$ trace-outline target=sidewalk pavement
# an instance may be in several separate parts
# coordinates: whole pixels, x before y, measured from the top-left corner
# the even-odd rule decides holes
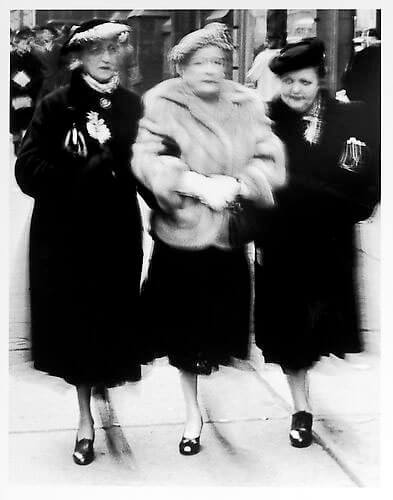
[[[9,471],[11,484],[127,485],[132,486],[198,486],[358,487],[378,485],[379,458],[378,453],[378,359],[374,354],[363,358],[364,365],[326,360],[312,371],[310,388],[315,420],[315,443],[308,449],[296,449],[289,446],[288,433],[291,411],[289,392],[281,370],[262,364],[256,350],[254,362],[243,364],[242,369],[224,368],[210,377],[201,377],[199,390],[204,422],[201,453],[193,457],[183,457],[178,452],[177,446],[182,432],[184,412],[177,370],[162,362],[153,367],[141,383],[109,390],[109,402],[96,397],[94,403],[97,460],[87,467],[79,467],[73,464],[71,457],[77,422],[76,398],[73,390],[60,380],[36,372],[23,363],[17,362],[10,367],[9,428]]]

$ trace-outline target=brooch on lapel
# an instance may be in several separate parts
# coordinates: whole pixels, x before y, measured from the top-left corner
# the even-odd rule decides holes
[[[90,136],[98,141],[102,145],[111,138],[111,134],[109,129],[102,118],[100,118],[97,112],[91,111],[87,113],[88,120],[86,126],[88,132]]]
[[[100,97],[99,103],[102,108],[107,109],[111,107],[111,101],[109,99],[102,97],[101,99]]]

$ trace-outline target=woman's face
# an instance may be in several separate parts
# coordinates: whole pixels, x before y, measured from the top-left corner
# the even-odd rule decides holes
[[[109,81],[115,74],[118,68],[118,60],[120,52],[120,46],[116,40],[102,40],[88,45],[82,49],[81,58],[84,71],[98,81],[102,83]]]
[[[22,38],[16,41],[15,42],[15,47],[17,51],[18,52],[23,54],[29,51],[30,49],[31,43],[31,39],[26,38]]]
[[[194,52],[185,64],[180,67],[180,75],[190,86],[196,94],[202,97],[207,97],[215,95],[219,92],[219,88],[220,84],[224,78],[225,72],[225,59],[223,51],[219,48],[214,46],[207,46]]]
[[[40,47],[44,50],[49,51],[52,49],[55,36],[50,30],[46,29],[42,30],[38,35],[37,38],[37,42]]]
[[[296,112],[303,113],[307,111],[312,105],[319,91],[319,77],[316,69],[312,67],[286,73],[281,78],[281,99],[291,108]]]

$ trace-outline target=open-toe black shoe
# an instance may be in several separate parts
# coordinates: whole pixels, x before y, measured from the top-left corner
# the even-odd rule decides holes
[[[180,454],[185,455],[194,455],[200,452],[201,447],[200,444],[200,435],[198,437],[192,438],[188,438],[184,436],[182,438],[179,444],[179,450]],[[201,426],[199,435],[200,434],[201,434],[202,429],[203,425],[203,421],[201,418]]]
[[[73,458],[74,462],[78,465],[87,465],[94,461],[95,456],[93,447],[94,439],[84,438],[76,441],[75,448],[73,454]]]
[[[289,436],[291,445],[298,448],[303,448],[307,447],[311,445],[313,440],[312,431],[313,416],[311,413],[304,411],[300,411],[292,415],[291,430]]]
[[[184,437],[181,440],[179,444],[179,450],[180,454],[185,455],[194,455],[200,452],[200,436],[197,437],[192,439],[191,439]]]

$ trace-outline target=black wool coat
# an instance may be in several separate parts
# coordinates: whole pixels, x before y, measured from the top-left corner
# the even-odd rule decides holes
[[[259,237],[257,241],[260,257],[256,267],[256,291],[255,314],[256,344],[262,349],[266,361],[278,363],[285,369],[308,368],[323,355],[331,353],[341,356],[350,352],[359,352],[362,347],[359,326],[355,273],[355,223],[369,217],[378,199],[378,167],[375,153],[376,145],[361,103],[342,103],[332,99],[323,91],[322,98],[324,110],[322,131],[319,144],[310,145],[303,137],[306,124],[300,115],[289,108],[280,98],[270,104],[270,115],[274,123],[274,130],[286,146],[288,179],[287,185],[276,193],[276,209],[261,215]],[[364,142],[369,149],[363,166],[356,172],[350,172],[340,167],[340,158],[346,142],[352,136]]]
[[[141,221],[136,195],[136,184],[130,168],[131,147],[136,135],[138,121],[142,113],[140,98],[129,91],[119,87],[100,105],[103,94],[99,94],[85,83],[79,72],[75,72],[70,84],[47,95],[40,103],[23,141],[15,169],[17,182],[23,191],[35,200],[31,223],[30,242],[30,278],[32,334],[32,350],[35,367],[75,384],[84,383],[114,385],[126,380],[136,380],[140,374],[140,358],[138,325],[139,287],[142,260]],[[110,131],[111,136],[103,145],[87,131],[87,112],[96,112]],[[73,128],[84,136],[88,156],[84,158],[66,150],[65,145],[68,132]]]

